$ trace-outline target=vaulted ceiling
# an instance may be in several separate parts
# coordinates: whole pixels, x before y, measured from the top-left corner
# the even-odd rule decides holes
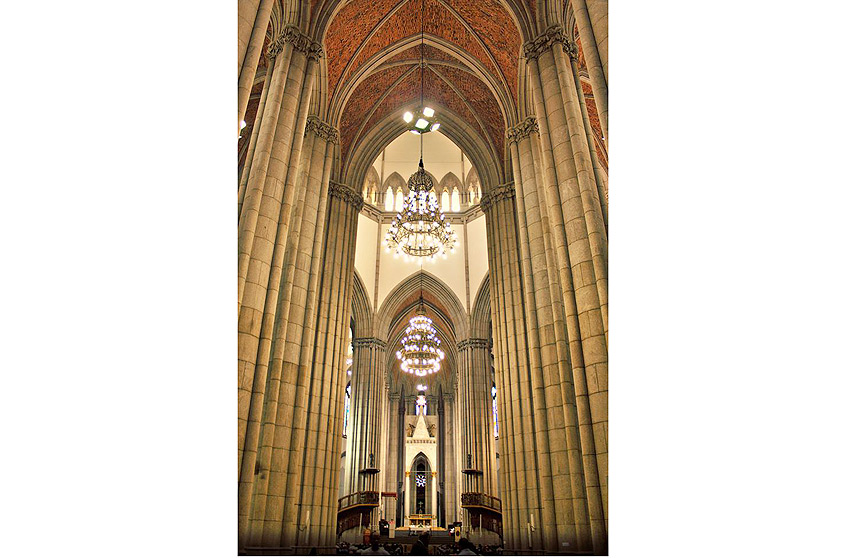
[[[392,0],[382,1],[352,0],[338,10],[327,28],[323,41],[326,64],[326,91],[324,96],[329,120],[339,124],[341,158],[345,166],[363,140],[386,119],[393,119],[397,113],[420,102],[422,5],[424,9],[424,103],[438,110],[446,109],[474,132],[501,161],[505,158],[505,128],[512,125],[517,112],[519,57],[522,39],[514,20],[501,4],[492,0]]]
[[[396,125],[402,112],[420,103],[422,3],[424,8],[424,101],[448,121],[441,130],[473,158],[480,171],[501,173],[506,166],[505,130],[529,114],[524,61],[520,58],[524,39],[530,39],[541,25],[565,20],[569,30],[573,25],[567,0],[278,0],[270,27],[281,27],[280,20],[299,25],[324,46],[319,91],[314,97],[315,112],[339,129],[340,176],[345,180],[350,165],[359,163],[362,170],[375,158],[377,151],[406,128]],[[599,162],[607,170],[607,155],[580,45],[580,73],[584,97]],[[246,114],[247,123],[254,117],[261,90],[254,89]],[[246,129],[240,142],[240,159],[244,158],[250,128]],[[476,145],[466,145],[466,137]]]

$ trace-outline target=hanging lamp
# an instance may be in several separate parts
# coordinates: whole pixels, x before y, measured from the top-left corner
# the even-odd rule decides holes
[[[456,234],[452,229],[450,223],[446,222],[433,190],[432,178],[425,171],[423,161],[423,132],[437,130],[437,125],[426,120],[425,129],[420,132],[420,156],[418,170],[410,176],[408,183],[409,194],[404,201],[403,207],[394,218],[386,234],[383,244],[387,253],[394,249],[396,258],[403,254],[406,261],[411,258],[428,259],[433,263],[437,257],[446,258],[448,250],[452,254],[458,245]],[[421,106],[424,107],[424,47],[423,5],[422,1],[421,64]],[[429,107],[421,110],[426,111]]]
[[[421,293],[419,305],[404,332],[404,336],[401,340],[402,348],[396,352],[397,359],[401,361],[401,371],[423,377],[438,372],[441,368],[441,361],[445,356],[440,347],[441,343],[436,329],[431,318],[426,315],[423,298],[423,273],[421,279]]]
[[[421,15],[421,34],[420,57],[421,79],[421,100],[420,104],[416,109],[406,111],[403,115],[403,119],[412,133],[420,135],[429,132],[434,132],[440,128],[440,124],[437,119],[435,110],[424,104],[424,77],[426,66],[424,55],[424,28],[425,2],[422,0]]]

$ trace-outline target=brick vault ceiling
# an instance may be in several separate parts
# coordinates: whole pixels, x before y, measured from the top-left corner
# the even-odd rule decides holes
[[[349,156],[365,135],[400,108],[411,104],[420,98],[420,46],[405,47],[408,41],[417,42],[421,29],[421,0],[352,0],[338,11],[327,30],[323,41],[327,66],[327,101],[341,111],[339,121],[342,160],[345,165]],[[424,32],[425,36],[424,57],[429,64],[425,76],[425,101],[455,114],[493,149],[502,160],[504,146],[505,120],[501,97],[514,108],[517,102],[518,55],[521,49],[521,39],[515,23],[505,9],[495,0],[425,0]]]

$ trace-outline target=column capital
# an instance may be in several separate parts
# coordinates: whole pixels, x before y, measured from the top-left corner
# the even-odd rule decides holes
[[[326,142],[336,144],[338,143],[338,130],[315,115],[308,116],[305,128],[305,134],[312,133],[325,140]]]
[[[533,133],[539,134],[538,120],[534,116],[530,116],[518,124],[508,129],[506,133],[507,142],[510,143],[514,142],[516,143],[526,138]]]
[[[379,339],[375,338],[358,338],[353,341],[354,347],[377,347],[385,349],[386,343]]]
[[[488,212],[491,207],[499,201],[506,199],[514,199],[515,195],[514,182],[508,182],[507,183],[501,184],[488,192],[484,193],[480,203],[483,212]]]
[[[564,52],[568,54],[571,58],[576,58],[578,51],[575,42],[563,32],[562,28],[556,24],[547,28],[544,32],[533,39],[523,44],[523,53],[527,61],[538,58],[542,54],[550,49],[556,43],[561,43]]]
[[[317,43],[301,32],[299,28],[293,25],[285,25],[281,31],[277,39],[270,44],[267,50],[267,56],[274,59],[282,50],[286,43],[290,43],[294,49],[298,50],[303,53],[309,58],[317,61],[323,56],[323,49],[321,44]]]
[[[360,211],[363,205],[363,200],[361,195],[346,185],[332,181],[329,182],[328,195],[344,201],[348,203],[358,211]]]
[[[488,340],[483,338],[470,338],[461,341],[457,343],[457,349],[461,351],[461,350],[469,348],[482,349],[488,349],[490,345]]]

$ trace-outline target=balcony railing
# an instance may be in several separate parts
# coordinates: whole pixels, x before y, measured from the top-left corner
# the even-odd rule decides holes
[[[362,491],[360,492],[353,493],[339,499],[339,510],[341,510],[355,506],[379,506],[379,492],[375,491]]]
[[[492,509],[492,510],[501,511],[501,503],[500,499],[483,493],[471,492],[463,493],[461,499],[463,507],[475,507],[480,506]]]

